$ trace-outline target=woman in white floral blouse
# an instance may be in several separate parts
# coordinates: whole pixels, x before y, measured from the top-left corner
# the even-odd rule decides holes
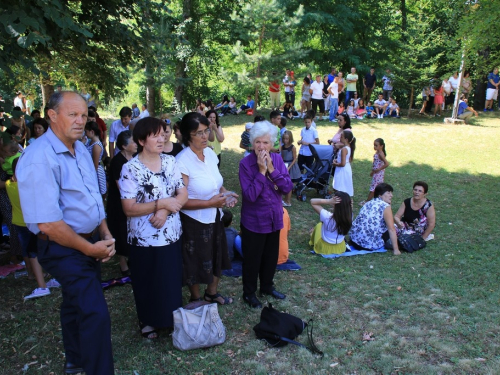
[[[384,183],[380,183],[375,189],[374,194],[374,198],[366,203],[361,209],[360,213],[353,222],[349,233],[350,237],[350,245],[357,250],[366,250],[373,251],[384,247],[384,242],[390,238],[393,245],[393,251],[394,255],[401,255],[398,247],[393,215],[391,208],[391,204],[393,193],[393,189],[391,185]]]
[[[138,154],[123,166],[119,183],[124,214],[128,217],[128,243],[130,247],[130,268],[135,301],[142,336],[151,339],[158,338],[157,328],[173,328],[173,311],[182,306],[182,252],[180,239],[182,232],[179,211],[187,200],[187,191],[176,163],[174,157],[162,154],[164,143],[165,122],[152,117],[147,117],[137,122],[133,132],[133,137],[138,146]]]

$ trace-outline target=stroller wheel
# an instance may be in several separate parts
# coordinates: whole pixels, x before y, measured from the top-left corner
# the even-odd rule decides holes
[[[306,195],[305,194],[301,196],[301,198],[302,202],[306,202]]]

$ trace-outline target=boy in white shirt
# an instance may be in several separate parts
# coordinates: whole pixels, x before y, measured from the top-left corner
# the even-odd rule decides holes
[[[379,119],[383,118],[383,115],[388,105],[388,101],[387,103],[383,98],[383,94],[379,94],[378,97],[378,99],[374,101],[375,113],[376,111],[377,116]]]
[[[390,101],[390,104],[388,105],[387,114],[390,116],[400,118],[400,109],[396,101],[392,96],[389,101]]]
[[[323,96],[323,90],[324,84],[321,80],[321,75],[316,75],[316,81],[312,82],[310,86],[309,92],[311,93],[312,107],[316,112],[318,105],[319,107],[320,121],[323,120],[323,116],[325,111],[325,108]]]
[[[320,144],[317,130],[311,127],[312,123],[312,118],[308,116],[305,116],[304,121],[305,126],[301,132],[301,140],[297,142],[301,146],[299,150],[298,160],[298,164],[301,171],[302,172],[304,165],[310,168],[314,161],[314,157],[311,152],[309,146],[311,144]]]

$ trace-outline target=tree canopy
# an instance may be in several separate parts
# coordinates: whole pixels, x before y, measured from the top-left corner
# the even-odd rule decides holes
[[[484,81],[484,75],[500,62],[500,37],[494,26],[500,15],[498,4],[492,0],[461,1],[429,0],[390,0],[383,2],[372,0],[354,0],[347,3],[341,0],[316,1],[280,0],[173,0],[165,3],[157,0],[110,0],[106,1],[23,0],[0,5],[0,70],[5,75],[0,81],[0,91],[39,85],[49,93],[51,85],[61,82],[73,87],[96,91],[106,98],[120,96],[132,72],[143,71],[144,99],[151,106],[150,111],[166,109],[174,96],[183,109],[191,107],[197,97],[218,98],[224,93],[242,97],[254,90],[261,94],[267,90],[265,83],[270,72],[292,67],[298,77],[309,73],[328,73],[332,66],[347,72],[354,65],[362,75],[373,65],[378,74],[391,67],[399,83],[399,95],[406,96],[412,87],[416,88],[435,75],[449,74],[458,69],[463,50],[466,57],[466,66],[478,81]]]

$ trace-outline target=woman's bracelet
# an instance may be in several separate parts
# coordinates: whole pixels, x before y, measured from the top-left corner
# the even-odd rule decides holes
[[[154,213],[152,214],[156,215],[157,212],[158,200],[155,200]]]

